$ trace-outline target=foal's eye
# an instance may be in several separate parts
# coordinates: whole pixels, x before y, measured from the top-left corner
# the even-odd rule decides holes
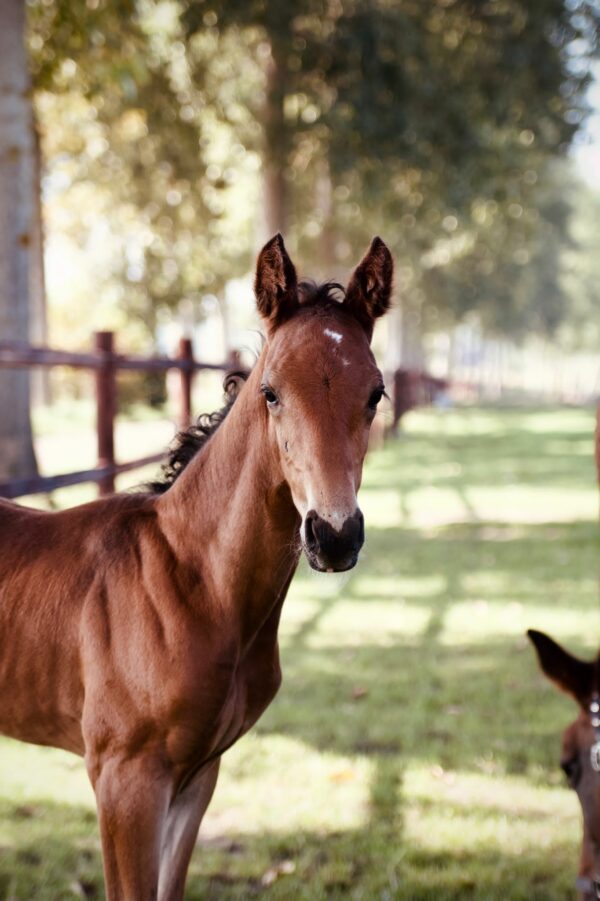
[[[571,787],[575,788],[581,776],[581,763],[578,755],[575,756],[567,760],[561,761],[560,765]]]
[[[268,386],[262,386],[261,389],[262,393],[265,398],[268,407],[274,407],[278,405],[279,401],[277,396],[275,392]]]
[[[377,406],[381,400],[384,395],[385,391],[383,387],[378,387],[372,392],[368,403],[368,407],[372,410],[376,410]]]

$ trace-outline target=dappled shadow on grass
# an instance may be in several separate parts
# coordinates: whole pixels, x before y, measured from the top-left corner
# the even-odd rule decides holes
[[[219,850],[203,843],[193,859],[186,899],[217,901],[248,898],[264,894],[269,898],[314,900],[319,899],[392,899],[396,901],[421,900],[485,899],[489,901],[562,901],[571,896],[575,869],[573,848],[567,841],[543,848],[528,846],[526,851],[514,854],[480,850],[467,851],[414,846],[383,822],[372,820],[363,828],[325,834],[302,830],[289,834],[233,835],[228,845]],[[267,888],[264,881],[279,870],[280,874]]]
[[[542,811],[517,796],[501,804],[504,777],[528,777],[511,783],[515,796],[529,783],[546,789],[563,785],[558,765],[560,728],[575,715],[574,707],[543,680],[523,631],[548,611],[548,622],[562,622],[576,651],[600,626],[597,587],[599,548],[596,522],[529,523],[524,510],[519,510],[519,523],[480,521],[468,493],[474,487],[500,488],[505,484],[593,491],[592,417],[580,414],[562,430],[530,413],[504,411],[485,423],[474,414],[471,434],[468,414],[453,433],[439,416],[438,429],[409,435],[371,459],[364,487],[381,494],[382,521],[392,523],[398,509],[410,523],[410,494],[422,486],[450,487],[459,496],[468,521],[444,526],[432,525],[426,529],[368,526],[366,549],[357,572],[333,596],[301,572],[287,605],[299,604],[288,626],[285,611],[282,650],[284,682],[279,696],[256,727],[262,737],[285,736],[319,752],[370,763],[371,816],[364,828],[339,833],[238,837],[259,858],[265,843],[276,853],[296,860],[296,872],[276,880],[269,892],[277,898],[562,899],[571,895],[576,863],[577,827],[570,835],[538,832],[553,801]],[[435,789],[435,779],[457,772],[477,774],[497,797],[478,800],[474,788],[458,799]],[[434,774],[428,797],[415,798],[414,787],[401,784],[405,768],[410,768],[407,781],[417,772]],[[261,891],[259,871],[253,885],[220,886],[211,897],[235,898]],[[520,840],[503,842],[496,830],[511,833],[510,818],[518,820],[522,808],[525,822]],[[469,838],[442,837],[459,829],[465,817],[471,821]],[[417,809],[414,835],[406,825]],[[446,824],[438,831],[436,816]]]
[[[275,899],[363,899],[367,898],[412,899],[446,899],[483,898],[495,901],[502,899],[564,899],[570,885],[574,857],[572,845],[563,839],[551,848],[528,848],[518,854],[424,846],[406,839],[403,820],[405,805],[401,793],[401,772],[395,759],[380,757],[373,775],[370,800],[361,827],[335,831],[309,830],[247,832],[236,830],[219,839],[200,839],[191,864],[186,895],[187,901],[229,901],[264,896]],[[36,802],[24,809],[0,800],[0,815],[4,835],[11,836],[0,851],[0,899],[55,901],[74,897],[104,898],[97,830],[92,812],[82,807]]]
[[[33,800],[25,804],[15,804],[0,796],[0,900],[26,901],[36,898],[51,901],[65,898],[104,898],[99,835],[95,813],[87,808],[74,805],[55,804],[45,800]]]
[[[186,898],[216,901],[247,898],[265,894],[271,898],[310,901],[317,899],[427,899],[483,899],[490,901],[562,900],[568,895],[575,870],[575,850],[568,836],[563,835],[551,846],[536,847],[534,840],[517,850],[491,850],[492,841],[482,848],[478,829],[494,813],[502,814],[502,805],[494,812],[494,803],[456,805],[457,822],[468,822],[476,849],[434,839],[421,842],[407,834],[405,818],[417,809],[426,817],[436,810],[431,798],[404,797],[402,755],[387,749],[355,749],[370,755],[373,766],[363,824],[358,827],[334,831],[301,829],[290,832],[230,832],[225,839],[202,840],[193,860]],[[285,786],[282,782],[281,793],[285,798]]]
[[[525,484],[529,487],[571,488],[594,483],[593,443],[594,439],[594,411],[569,410],[553,411],[489,410],[479,408],[432,412],[428,414],[426,431],[413,430],[410,414],[407,420],[408,427],[397,442],[391,442],[373,460],[364,485],[372,490],[383,489],[396,489],[405,494],[427,485],[463,491],[467,488],[497,486],[504,484]],[[564,428],[556,428],[556,416],[564,420]]]
[[[575,607],[585,607],[592,603],[597,604],[597,592],[595,586],[593,595],[581,595],[581,582],[597,579],[600,556],[600,535],[596,521],[566,523],[522,524],[515,525],[494,522],[462,523],[422,530],[397,527],[383,528],[369,526],[366,550],[354,576],[343,589],[344,598],[366,600],[355,588],[370,580],[383,577],[398,580],[397,598],[406,597],[409,593],[403,587],[403,579],[417,580],[437,575],[448,583],[446,596],[456,599],[473,595],[464,587],[464,579],[480,571],[490,577],[489,588],[493,591],[493,580],[496,573],[507,576],[503,601],[518,598],[532,604],[552,604],[553,598],[548,593],[554,585],[562,595],[571,581],[574,594],[568,601]],[[423,603],[435,605],[435,600],[424,596]],[[372,596],[377,597],[376,583]]]
[[[552,623],[567,624],[571,649],[592,656],[594,635],[600,638],[600,610],[598,606],[598,527],[593,522],[540,525],[462,524],[436,528],[430,536],[413,529],[370,529],[368,553],[356,573],[335,596],[321,597],[309,576],[301,575],[297,594],[311,597],[312,609],[296,629],[285,629],[282,642],[283,686],[279,696],[258,725],[258,732],[292,736],[321,750],[345,754],[393,755],[443,766],[499,774],[547,773],[547,778],[558,782],[558,722],[566,725],[575,712],[567,700],[552,689],[539,675],[533,651],[523,633],[530,626],[552,630]],[[287,604],[295,604],[295,589]]]
[[[591,485],[593,477],[593,435],[583,433],[575,440],[564,441],[564,436],[542,436],[550,439],[550,446],[532,445],[530,435],[516,441],[510,435],[505,442],[501,436],[479,436],[470,448],[468,439],[443,437],[443,447],[423,452],[423,441],[406,437],[400,466],[396,454],[383,452],[378,462],[375,474],[365,484],[370,490],[396,488],[404,492],[434,482],[437,488],[459,488],[520,483],[549,488],[581,488],[582,475],[589,475]],[[456,460],[456,469],[449,469],[446,465],[448,458]]]
[[[233,836],[233,854],[204,849],[194,857],[186,898],[195,901],[229,901],[262,895],[275,899],[302,899],[306,901],[321,899],[366,899],[383,898],[398,901],[449,901],[456,899],[484,899],[488,901],[563,901],[571,896],[575,869],[569,858],[573,851],[568,845],[560,849],[529,849],[524,854],[503,856],[495,853],[476,852],[472,853],[425,850],[405,846],[391,834],[371,827],[367,829],[327,835],[303,832],[287,836]],[[278,863],[292,859],[297,866],[292,874],[280,876],[267,890],[262,881],[263,875],[256,863],[276,868]]]
[[[392,755],[437,765],[447,769],[465,769],[488,773],[522,774],[542,768],[556,775],[555,782],[559,782],[557,722],[569,723],[569,703],[548,688],[538,676],[533,655],[523,639],[508,639],[468,645],[443,646],[434,642],[421,645],[365,645],[351,649],[328,646],[317,650],[288,648],[285,653],[285,680],[280,696],[256,727],[260,734],[276,733],[293,737],[322,751],[331,751],[344,755],[366,755],[377,760]]]
[[[559,792],[538,809],[519,799],[500,801],[511,776],[513,794],[533,783],[544,790],[563,785],[558,765],[560,728],[576,713],[573,706],[542,679],[524,634],[525,627],[559,621],[573,651],[592,647],[597,612],[598,532],[595,521],[538,524],[479,521],[468,491],[475,486],[499,487],[503,484],[584,489],[593,483],[590,431],[576,419],[564,431],[528,412],[502,411],[500,415],[475,412],[454,425],[441,417],[426,433],[409,434],[371,459],[364,482],[369,490],[391,492],[409,523],[411,492],[422,486],[450,487],[460,497],[467,522],[426,528],[369,526],[361,566],[335,594],[301,572],[285,607],[282,635],[283,688],[256,728],[263,767],[275,767],[281,797],[273,800],[276,821],[290,783],[312,771],[302,767],[301,755],[312,748],[341,757],[344,767],[367,772],[364,809],[342,830],[332,812],[328,828],[299,827],[274,831],[251,828],[261,782],[248,754],[245,791],[226,834],[201,841],[193,859],[186,898],[227,901],[263,895],[283,899],[490,899],[561,899],[571,896],[578,835],[550,830],[539,846],[536,819],[543,820]],[[59,898],[103,896],[98,830],[89,808],[35,802],[22,808],[0,800],[0,899],[55,901]],[[486,780],[487,800],[477,797],[478,786],[459,784],[460,798],[442,788],[455,773]],[[293,740],[301,776],[295,777],[291,756],[279,761],[280,735]],[[522,843],[503,843],[495,830],[514,826],[525,819]],[[306,784],[306,798],[318,808],[331,800]],[[470,823],[468,838],[451,836],[466,818]],[[239,791],[234,771],[224,773]],[[426,780],[422,792],[411,780]]]

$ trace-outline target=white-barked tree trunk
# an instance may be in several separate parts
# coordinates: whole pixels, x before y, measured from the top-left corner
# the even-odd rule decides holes
[[[31,83],[25,44],[25,0],[2,0],[2,21],[0,31],[0,340],[29,341],[30,285],[30,263],[34,214],[34,191],[39,191],[39,184],[35,184],[36,174]],[[25,370],[0,368],[0,478],[36,474],[36,463],[32,440],[29,409],[30,405],[29,373]]]

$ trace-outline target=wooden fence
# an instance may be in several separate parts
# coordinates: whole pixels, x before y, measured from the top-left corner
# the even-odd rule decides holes
[[[97,465],[92,469],[52,476],[37,476],[0,481],[0,497],[11,498],[32,494],[49,492],[59,488],[87,482],[97,482],[101,496],[114,491],[115,476],[161,460],[165,456],[163,451],[125,462],[117,462],[115,458],[114,439],[115,419],[117,411],[117,371],[122,370],[134,370],[148,372],[157,372],[175,369],[180,373],[179,423],[182,428],[189,425],[191,417],[191,397],[194,374],[201,370],[227,370],[239,365],[237,354],[233,354],[230,360],[221,364],[201,362],[194,358],[192,341],[184,337],[180,340],[178,357],[172,358],[158,356],[146,358],[116,353],[114,332],[102,331],[94,335],[94,353],[76,353],[31,346],[20,342],[0,341],[0,368],[16,367],[21,368],[65,366],[95,371],[97,451]]]
[[[0,481],[0,497],[15,498],[26,495],[49,492],[60,488],[88,482],[97,482],[101,496],[115,490],[115,477],[119,474],[158,462],[164,457],[164,450],[126,462],[116,462],[114,436],[117,407],[117,371],[122,370],[153,372],[176,369],[180,374],[179,426],[185,428],[191,421],[191,397],[194,374],[201,370],[226,370],[239,367],[239,357],[235,352],[228,361],[218,364],[197,361],[194,357],[191,339],[180,339],[178,357],[172,358],[155,356],[146,358],[116,353],[114,332],[100,331],[94,335],[94,353],[77,353],[32,346],[21,342],[0,341],[0,368],[19,367],[23,368],[65,366],[95,371],[97,451],[97,465],[91,469],[51,476],[35,476]],[[395,432],[404,414],[417,406],[432,403],[438,394],[447,390],[449,384],[446,380],[434,378],[425,372],[401,368],[394,373],[392,383],[393,422],[390,431]],[[374,445],[379,445],[384,438],[383,431],[380,436],[375,435]]]

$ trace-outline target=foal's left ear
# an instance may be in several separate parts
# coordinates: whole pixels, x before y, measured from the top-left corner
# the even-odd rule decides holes
[[[285,248],[282,236],[278,233],[261,250],[258,257],[254,287],[258,311],[265,321],[268,331],[272,332],[284,321],[292,316],[299,306],[296,270]]]
[[[369,250],[357,267],[351,277],[346,291],[345,306],[362,324],[370,339],[372,335],[375,319],[385,314],[390,307],[393,275],[393,260],[389,250],[381,238],[376,237],[372,240]]]
[[[581,706],[585,706],[589,700],[593,689],[594,665],[573,656],[552,639],[544,633],[530,629],[526,633],[536,650],[540,667],[546,676],[552,681],[563,691],[573,696]]]

